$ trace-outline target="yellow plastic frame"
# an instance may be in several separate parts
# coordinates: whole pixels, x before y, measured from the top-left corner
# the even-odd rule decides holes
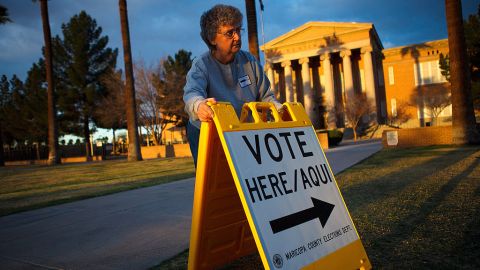
[[[213,122],[202,122],[193,208],[188,269],[212,269],[223,265],[228,262],[251,253],[255,251],[255,243],[265,269],[270,269],[267,259],[251,214],[223,134],[227,132],[278,128],[313,127],[301,103],[284,103],[284,116],[280,115],[272,103],[256,102],[245,103],[239,120],[231,103],[219,103],[210,106],[214,113]],[[306,269],[372,269],[371,265],[360,239],[302,268]],[[266,111],[271,111],[274,121],[266,122]],[[231,219],[231,223],[227,220],[218,218],[224,210],[224,216]],[[253,118],[253,122],[246,122],[250,114]],[[343,198],[335,181],[339,193],[346,208]],[[330,165],[326,162],[332,176]],[[358,234],[354,224],[354,230]],[[217,237],[218,241],[212,240]]]

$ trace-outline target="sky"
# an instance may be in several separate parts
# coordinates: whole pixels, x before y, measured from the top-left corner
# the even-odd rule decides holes
[[[373,23],[385,48],[406,45],[439,39],[447,38],[444,0],[408,0],[396,1],[372,0],[263,0],[264,6],[263,19],[264,37],[267,42],[310,21],[349,22],[364,22]],[[244,15],[244,28],[246,28],[245,2],[241,0],[227,0],[223,1],[203,0],[127,0],[128,7],[132,54],[135,61],[143,61],[147,64],[155,64],[161,59],[174,54],[181,48],[191,52],[193,56],[199,55],[208,49],[200,37],[199,19],[202,13],[218,3],[230,4],[239,8]],[[0,5],[7,6],[12,23],[0,25],[0,75],[5,74],[9,79],[14,73],[24,80],[30,67],[41,57],[41,49],[44,44],[39,3],[28,0],[0,0]],[[118,4],[118,0],[50,0],[48,3],[52,36],[58,35],[62,37],[61,25],[68,22],[70,18],[84,10],[103,28],[102,34],[109,37],[109,47],[119,49],[117,67],[123,69],[123,55]],[[476,12],[480,0],[462,0],[464,18]],[[259,1],[256,1],[259,41],[262,44],[262,37]],[[244,36],[243,49],[248,51],[248,41]]]
[[[388,48],[447,38],[444,0],[404,0],[398,1],[376,0],[263,0],[264,6],[263,18],[264,40],[267,42],[304,24],[311,21],[342,22],[360,22],[373,23],[384,47]],[[243,26],[246,30],[245,0],[226,0],[222,1],[204,0],[127,0],[132,54],[135,61],[142,61],[148,65],[153,65],[162,59],[182,49],[192,52],[194,58],[208,49],[201,39],[199,21],[201,14],[216,4],[222,3],[238,7],[244,15]],[[0,0],[0,5],[7,7],[12,23],[0,25],[0,75],[5,74],[10,79],[14,73],[24,81],[30,68],[41,56],[41,49],[44,44],[39,2],[28,0]],[[69,21],[71,17],[85,10],[102,28],[102,34],[109,37],[108,47],[120,49],[116,68],[123,68],[123,55],[118,4],[118,0],[49,0],[48,4],[52,37],[58,35],[62,37],[61,26]],[[480,0],[462,0],[463,18],[476,13]],[[259,1],[256,1],[259,42],[263,43]],[[248,40],[244,35],[242,49],[248,50]]]

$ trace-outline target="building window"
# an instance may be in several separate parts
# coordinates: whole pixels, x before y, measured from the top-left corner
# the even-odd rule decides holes
[[[393,66],[389,66],[388,69],[389,85],[394,85],[394,71]]]
[[[439,67],[438,61],[427,61],[429,62],[414,63],[414,72],[415,84],[416,86],[420,85],[424,85],[438,83],[443,83],[447,81],[445,77],[441,74],[441,70]]]
[[[397,115],[397,105],[396,100],[397,99],[393,98],[391,100],[391,113],[392,117],[396,117]]]

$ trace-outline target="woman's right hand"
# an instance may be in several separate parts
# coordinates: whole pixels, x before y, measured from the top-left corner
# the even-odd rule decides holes
[[[197,115],[200,121],[204,122],[208,122],[212,121],[214,114],[213,110],[211,109],[209,105],[207,105],[207,102],[210,102],[211,105],[215,105],[217,103],[215,99],[216,98],[207,98],[199,104],[197,112]]]

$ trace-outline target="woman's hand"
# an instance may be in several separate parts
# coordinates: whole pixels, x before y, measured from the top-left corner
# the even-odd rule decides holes
[[[209,105],[207,105],[207,102],[210,102],[211,105],[213,105],[217,103],[215,99],[216,98],[207,98],[199,104],[197,112],[197,115],[200,121],[204,122],[208,122],[212,121],[214,114],[213,110],[211,109]]]

